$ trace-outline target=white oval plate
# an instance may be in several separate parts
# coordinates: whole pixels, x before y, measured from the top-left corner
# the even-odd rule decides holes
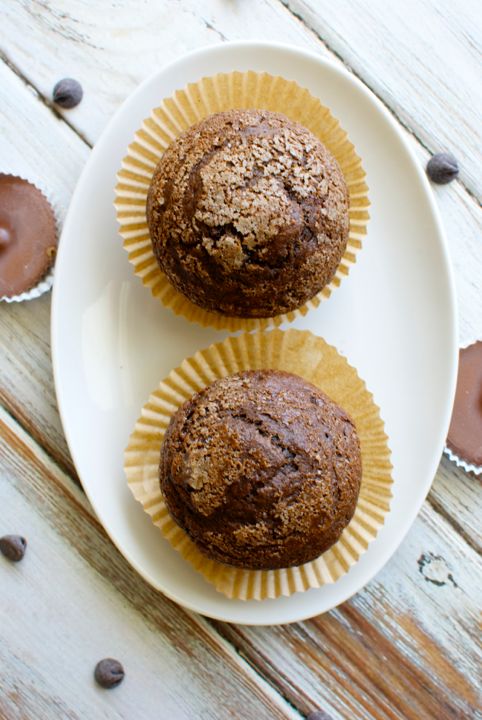
[[[94,149],[78,183],[64,227],[57,259],[52,318],[52,352],[57,396],[66,437],[84,489],[106,531],[124,556],[149,583],[183,606],[217,619],[248,624],[276,624],[301,620],[327,611],[356,593],[378,572],[398,547],[414,519],[428,491],[443,449],[455,388],[457,357],[455,298],[445,239],[426,177],[391,116],[363,84],[347,72],[312,53],[290,47],[260,43],[232,43],[202,49],[177,60],[144,82],[119,109]],[[197,327],[163,308],[133,274],[117,230],[113,201],[117,170],[136,129],[161,99],[200,77],[234,69],[264,71],[298,81],[329,107],[349,134],[363,160],[370,189],[371,218],[364,247],[354,268],[331,298],[294,325],[317,333],[344,353],[366,381],[382,410],[393,454],[395,486],[393,504],[385,526],[355,567],[337,583],[283,599],[244,602],[229,600],[217,592],[170,547],[131,495],[123,474],[123,451],[141,407],[157,382],[186,357],[227,334]]]

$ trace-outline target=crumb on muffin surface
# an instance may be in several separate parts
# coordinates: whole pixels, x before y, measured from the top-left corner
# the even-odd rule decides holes
[[[198,306],[227,315],[245,317],[271,317],[297,308],[317,293],[331,280],[345,251],[349,228],[347,188],[338,164],[321,142],[307,129],[280,114],[262,110],[234,110],[210,116],[188,130],[169,146],[157,167],[148,193],[147,216],[154,253],[161,268],[175,287]]]
[[[206,555],[221,562],[248,569],[273,569],[299,565],[313,560],[337,541],[355,511],[361,480],[361,453],[355,426],[348,414],[317,388],[298,376],[275,370],[248,371],[216,381],[183,405],[172,418],[161,449],[160,472],[161,490],[170,514]]]

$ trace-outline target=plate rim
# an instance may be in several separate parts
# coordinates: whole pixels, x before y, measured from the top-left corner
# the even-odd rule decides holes
[[[81,172],[71,197],[60,237],[56,263],[56,267],[60,269],[66,250],[66,238],[70,233],[73,211],[82,194],[83,185],[91,167],[109,135],[117,118],[139,93],[156,78],[179,65],[200,55],[219,55],[232,48],[244,50],[279,51],[297,55],[316,62],[342,77],[361,91],[394,131],[418,176],[436,231],[446,273],[451,317],[446,329],[452,340],[452,370],[447,395],[443,438],[439,438],[440,454],[432,452],[432,459],[421,499],[414,505],[411,513],[400,523],[396,545],[379,549],[377,560],[367,572],[362,583],[358,588],[349,590],[343,598],[330,604],[318,613],[309,612],[296,613],[292,609],[288,619],[269,623],[264,620],[248,619],[232,619],[220,614],[199,609],[196,603],[179,597],[175,593],[160,587],[156,580],[133,559],[130,553],[118,543],[103,520],[79,471],[74,442],[67,419],[68,414],[62,398],[58,348],[61,342],[57,328],[61,311],[60,294],[54,281],[51,309],[51,356],[57,405],[64,435],[84,492],[104,530],[117,549],[141,577],[156,590],[186,609],[216,620],[250,626],[284,625],[303,621],[329,611],[348,600],[363,589],[383,568],[400,546],[416,518],[429,492],[443,452],[444,442],[448,430],[455,391],[458,363],[458,321],[454,274],[446,236],[434,195],[427,178],[413,149],[390,111],[368,86],[346,68],[338,65],[334,60],[320,56],[317,52],[290,43],[238,40],[203,46],[182,54],[160,67],[141,82],[125,99],[110,119],[93,148]]]

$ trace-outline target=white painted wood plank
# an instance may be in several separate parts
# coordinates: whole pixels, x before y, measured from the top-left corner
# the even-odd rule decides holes
[[[110,718],[130,720],[137,718],[219,719],[244,717],[250,720],[299,717],[201,617],[183,611],[148,586],[121,557],[93,517],[85,497],[11,419],[0,410],[0,455],[2,461],[0,534],[17,531],[29,539],[24,561],[14,565],[0,555],[0,665],[2,672],[0,687],[0,717],[39,720],[46,718]],[[95,686],[92,673],[97,661],[107,655],[121,660],[127,674],[121,686],[108,692]]]
[[[120,0],[113,11],[110,5],[99,3],[93,8],[90,0],[38,1],[24,3],[19,0],[8,0],[2,19],[3,29],[1,47],[10,60],[29,78],[45,97],[50,98],[55,81],[65,76],[73,76],[82,83],[85,93],[83,101],[77,108],[63,113],[93,144],[108,120],[125,98],[142,80],[167,63],[188,51],[207,45],[220,43],[223,39],[252,39],[294,42],[323,51],[316,39],[275,0],[147,0],[140,5],[136,0]]]
[[[19,174],[45,188],[54,203],[58,222],[61,227],[77,179],[90,151],[88,147],[61,119],[57,119],[38,98],[4,63],[0,62],[0,105],[1,171]],[[46,295],[38,300],[27,303],[7,305],[3,302],[0,308],[0,365],[2,369],[0,385],[4,403],[35,436],[40,434],[50,453],[63,460],[65,466],[73,471],[59,419],[54,391],[50,355],[50,295]]]
[[[479,197],[482,191],[480,163],[482,99],[481,66],[482,38],[482,15],[478,0],[369,0],[339,0],[281,0],[294,12],[375,91],[402,122],[433,152],[449,150],[460,160],[462,181]]]
[[[459,333],[460,346],[464,346],[482,337],[482,209],[458,182],[454,182],[448,185],[432,185],[434,196],[439,210],[447,240],[450,258],[453,268],[458,307]],[[407,132],[406,137],[419,159],[421,166],[425,167],[431,155]]]
[[[406,539],[386,568],[355,597],[335,610],[314,620],[288,627],[250,628],[218,626],[233,643],[270,678],[277,679],[285,695],[305,713],[317,706],[323,709],[331,720],[354,718],[358,720],[393,720],[445,718],[475,718],[482,699],[477,683],[482,656],[479,639],[480,588],[482,581],[482,566],[480,560],[444,519],[426,504]]]
[[[436,708],[468,713],[477,701],[470,684],[477,670],[477,589],[482,578],[477,557],[437,513],[426,507],[390,565],[353,600],[338,610],[311,623],[283,628],[247,629],[216,625],[221,632],[268,675],[304,713],[317,704],[329,710],[332,718],[406,718],[410,709],[423,719]],[[186,632],[174,606],[152,591],[124,562],[93,520],[85,497],[10,419],[4,417],[3,444],[0,448],[4,473],[0,489],[3,530],[25,532],[31,541],[25,562],[14,568],[30,574],[19,586],[17,573],[11,596],[2,574],[2,609],[8,615],[18,602],[26,614],[16,614],[12,627],[2,619],[1,626],[10,660],[16,659],[7,681],[18,684],[24,672],[26,689],[20,701],[38,713],[44,699],[54,695],[60,709],[72,708],[85,718],[91,693],[82,687],[82,705],[76,697],[81,682],[91,682],[90,671],[98,656],[107,652],[133,664],[135,683],[149,682],[160,670],[153,660],[172,663],[165,645],[181,643],[184,653]],[[148,624],[169,635],[163,643],[149,627],[146,632],[125,610],[125,604],[132,604]],[[149,709],[137,683],[131,704],[123,697],[122,710]],[[63,580],[52,599],[50,572]],[[196,717],[189,695],[185,715],[181,709],[176,717]],[[76,680],[66,682],[62,674],[67,659]],[[78,607],[88,608],[87,626],[79,618]],[[61,692],[46,670],[53,665],[54,677],[62,681]],[[394,696],[398,692],[402,700],[398,715]],[[189,682],[193,695],[199,699],[198,686]],[[157,701],[157,684],[148,687]],[[96,700],[99,693],[91,683],[90,689]],[[249,703],[243,717],[251,717]],[[15,630],[18,620],[25,630]],[[413,699],[406,691],[410,682]],[[167,708],[171,699],[161,698]],[[185,669],[174,666],[184,677]],[[0,565],[0,572],[12,566]],[[28,598],[36,599],[33,609]],[[118,604],[117,592],[124,596]]]
[[[482,488],[480,478],[472,474],[467,474],[463,469],[459,468],[444,455],[440,465],[429,496],[430,502],[437,511],[450,518],[450,522],[467,541],[480,552],[482,551],[482,540],[480,518],[480,512],[482,508]]]
[[[53,381],[50,353],[50,296],[47,295],[35,301],[7,306],[3,302],[0,308],[0,402],[71,476],[76,476],[63,432],[58,412]]]
[[[46,188],[55,204],[58,218],[61,224],[65,216],[71,196],[81,170],[89,154],[89,148],[66,124],[61,118],[57,118],[38,98],[37,94],[25,85],[4,63],[0,61],[0,109],[1,172],[12,172],[24,176]]]

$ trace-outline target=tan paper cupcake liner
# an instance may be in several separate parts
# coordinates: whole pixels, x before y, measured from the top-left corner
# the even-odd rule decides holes
[[[328,108],[295,82],[267,74],[250,71],[219,74],[190,84],[162,102],[143,123],[129,147],[117,177],[115,207],[122,237],[135,273],[160,301],[176,313],[202,325],[231,331],[261,329],[287,321],[291,321],[318,306],[323,298],[327,298],[349,272],[366,233],[369,201],[364,169],[353,145]],[[264,109],[283,113],[291,119],[299,122],[314,133],[330,151],[339,163],[349,190],[350,202],[349,216],[350,226],[347,248],[333,279],[320,293],[296,310],[273,318],[248,319],[224,316],[196,306],[174,288],[160,269],[153,253],[146,217],[147,194],[154,170],[168,145],[184,131],[208,115],[233,108]]]
[[[244,600],[274,598],[335,582],[353,566],[377,534],[389,510],[392,484],[390,454],[383,422],[372,396],[356,372],[334,347],[307,331],[275,329],[271,331],[231,337],[204,350],[185,360],[163,380],[144,406],[126,448],[124,467],[130,489],[162,534],[179,553],[219,591],[228,597]],[[245,370],[263,368],[280,369],[300,375],[317,386],[349,413],[355,422],[361,445],[362,461],[362,484],[355,514],[338,542],[316,560],[298,567],[267,571],[237,569],[212,560],[203,555],[183,530],[170,517],[160,491],[158,470],[163,436],[172,416],[187,399],[217,379]]]

